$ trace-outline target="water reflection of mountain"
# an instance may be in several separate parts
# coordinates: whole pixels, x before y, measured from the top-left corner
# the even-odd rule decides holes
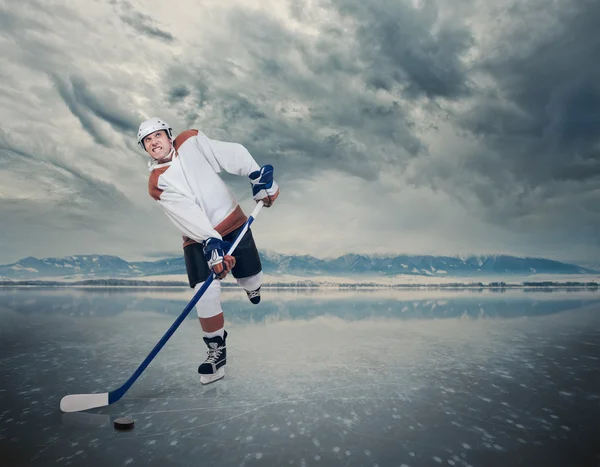
[[[594,294],[587,296],[562,294],[555,297],[550,294],[536,295],[531,298],[526,294],[519,297],[504,297],[500,294],[456,296],[432,299],[425,291],[422,296],[418,294],[391,296],[354,295],[346,298],[343,292],[324,297],[301,293],[281,299],[276,294],[256,307],[243,299],[225,299],[223,306],[229,322],[260,322],[309,319],[321,316],[332,316],[351,321],[378,318],[389,318],[406,320],[417,319],[438,319],[461,318],[476,319],[547,315],[573,309],[600,302],[600,297]],[[182,312],[192,294],[187,291],[171,298],[169,293],[164,296],[114,289],[87,291],[32,291],[20,289],[0,295],[0,306],[23,314],[32,315],[41,313],[74,316],[108,317],[131,311],[156,313],[176,317]],[[187,319],[196,319],[196,313],[192,310]]]
[[[309,301],[288,302],[282,307],[275,303],[266,303],[261,307],[251,308],[230,303],[226,310],[229,321],[252,322],[311,319],[321,316],[331,316],[352,321],[356,320],[389,318],[407,320],[466,318],[471,319],[496,318],[510,318],[526,316],[546,315],[574,309],[590,304],[590,300],[576,300],[566,299],[562,300],[534,301],[525,299],[508,301],[496,300],[479,301],[475,299],[459,299],[441,302],[427,300],[413,301],[386,300],[382,301],[333,301],[313,303]]]

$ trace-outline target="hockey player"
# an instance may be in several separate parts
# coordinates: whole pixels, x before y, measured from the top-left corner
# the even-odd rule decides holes
[[[209,139],[204,133],[194,129],[184,131],[174,138],[171,127],[161,118],[152,118],[140,123],[137,140],[139,145],[149,154],[149,193],[159,204],[167,216],[183,235],[183,250],[189,284],[196,292],[213,272],[218,280],[212,282],[195,306],[204,335],[203,339],[208,348],[207,359],[197,368],[203,385],[223,378],[226,361],[226,345],[227,333],[224,327],[224,317],[220,299],[221,291],[220,282],[230,271],[253,304],[260,303],[260,290],[263,278],[261,262],[250,228],[246,233],[231,256],[226,254],[247,218],[231,192],[218,174],[222,171],[241,176],[249,177],[252,187],[253,197],[256,201],[262,200],[265,207],[270,207],[279,195],[279,187],[273,179],[273,167],[269,165],[260,167],[245,147],[240,144]]]

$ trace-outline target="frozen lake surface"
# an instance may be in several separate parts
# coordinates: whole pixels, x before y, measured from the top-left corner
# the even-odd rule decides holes
[[[262,304],[253,307],[240,289],[224,290],[223,304],[229,336],[226,378],[209,386],[200,386],[196,368],[206,353],[195,311],[188,318],[120,402],[111,406],[82,413],[62,414],[58,401],[66,394],[106,392],[119,386],[129,377],[191,299],[190,289],[20,289],[0,289],[0,465],[5,466],[396,466],[600,466],[600,291],[445,291],[423,290],[367,291],[264,290]],[[124,415],[135,419],[135,429],[125,432],[115,431],[111,421]]]

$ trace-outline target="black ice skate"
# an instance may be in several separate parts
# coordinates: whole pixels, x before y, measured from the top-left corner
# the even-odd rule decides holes
[[[246,290],[248,297],[253,304],[257,304],[260,302],[261,298],[260,293],[260,288],[262,287],[257,287],[259,288],[253,291],[248,291]]]
[[[227,331],[224,332],[224,337],[217,336],[210,338],[204,337],[203,339],[208,348],[208,354],[206,360],[199,366],[198,371],[200,375],[200,380],[202,384],[208,384],[218,380],[224,377],[224,367],[226,364],[226,345]]]

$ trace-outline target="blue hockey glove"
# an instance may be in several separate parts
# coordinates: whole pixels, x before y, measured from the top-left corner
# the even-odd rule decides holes
[[[224,279],[235,265],[235,258],[230,255],[226,255],[227,250],[231,247],[231,243],[213,237],[206,239],[203,243],[203,249],[204,255],[209,267],[214,273],[217,279]]]
[[[274,170],[272,165],[265,165],[258,171],[252,172],[249,176],[252,186],[253,198],[257,201],[262,200],[265,207],[270,207],[278,196],[279,194],[279,188],[273,177]]]

